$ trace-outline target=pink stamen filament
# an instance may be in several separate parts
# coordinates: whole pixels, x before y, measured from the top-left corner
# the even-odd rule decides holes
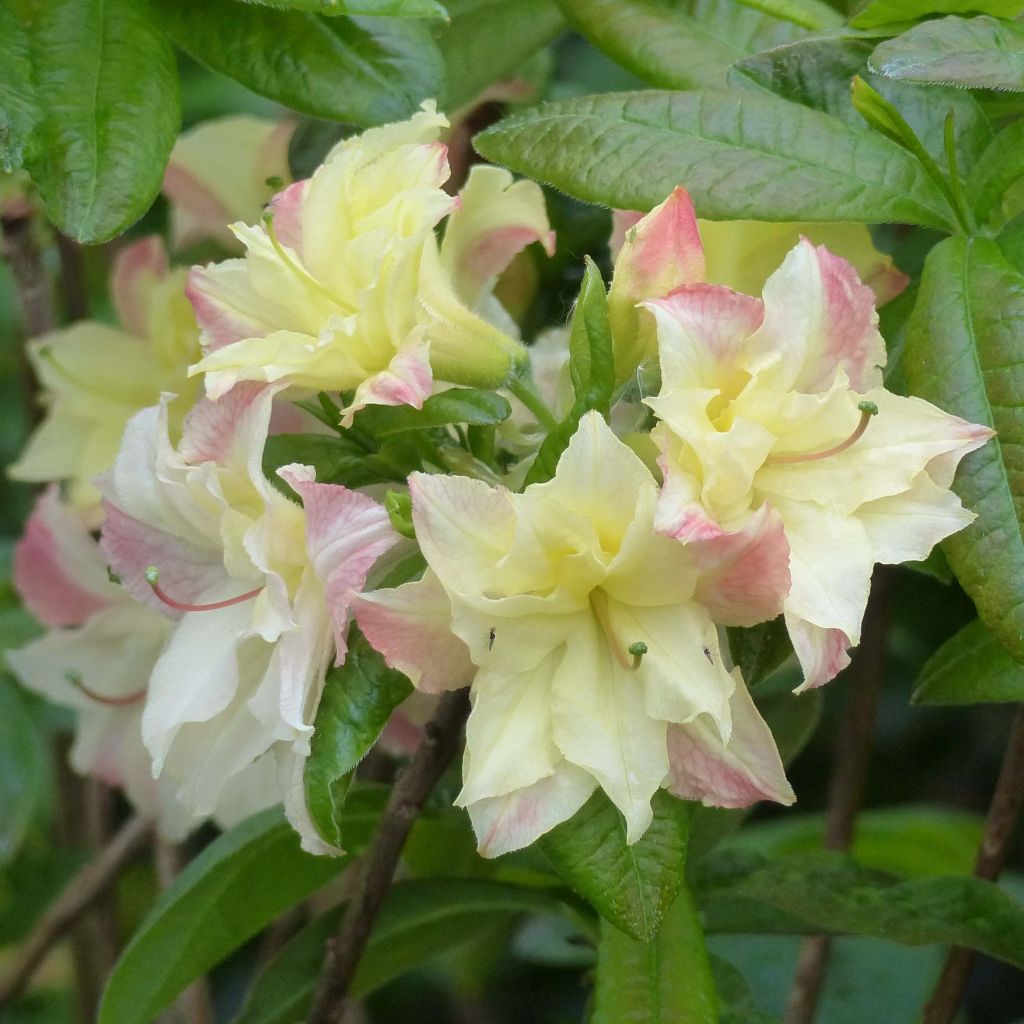
[[[847,450],[863,436],[872,417],[878,413],[878,407],[873,403],[867,401],[859,403],[858,407],[861,412],[861,419],[855,430],[843,441],[828,449],[816,452],[776,455],[769,455],[765,460],[765,465],[794,464],[816,461],[831,457]]]
[[[194,612],[211,611],[233,606],[252,599],[259,595],[265,588],[261,586],[238,596],[220,601],[201,604],[179,602],[165,593],[158,584],[159,570],[154,566],[149,566],[145,571],[145,577],[155,594],[162,602],[170,607],[183,612]]]
[[[108,706],[126,706],[137,702],[145,697],[147,689],[143,688],[133,693],[120,697],[104,696],[86,685],[79,674],[74,672],[67,672],[66,676],[69,682],[90,699],[98,703]]]

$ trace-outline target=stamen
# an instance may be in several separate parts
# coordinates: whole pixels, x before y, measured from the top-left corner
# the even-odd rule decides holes
[[[276,253],[285,265],[308,286],[336,305],[350,313],[356,312],[355,308],[342,300],[322,284],[305,269],[295,262],[280,243],[273,225],[274,214],[270,209],[263,214],[263,219],[270,242]]]
[[[868,401],[862,401],[857,405],[861,413],[861,418],[857,427],[850,436],[838,444],[823,451],[806,453],[777,455],[769,455],[765,460],[764,465],[795,464],[821,460],[838,454],[848,449],[862,437],[866,430],[870,419],[880,411],[875,403]]]
[[[98,703],[109,706],[126,706],[137,702],[145,697],[147,690],[145,688],[122,697],[111,697],[100,694],[87,686],[79,673],[72,671],[66,671],[65,676],[68,681],[90,699]]]
[[[261,586],[236,597],[220,601],[203,604],[194,604],[180,602],[168,596],[159,585],[159,569],[155,566],[149,566],[145,569],[144,576],[154,593],[163,603],[177,610],[187,612],[212,611],[236,605],[252,599],[261,593],[265,588]]]
[[[629,645],[628,651],[633,657],[633,662],[631,668],[634,671],[640,667],[643,656],[648,653],[648,648],[645,642],[639,641]]]
[[[620,643],[611,625],[608,615],[605,595],[599,590],[594,590],[590,596],[590,602],[599,624],[608,642],[611,652],[620,665],[627,671],[635,671],[639,668],[643,657],[648,651],[647,645],[643,641],[638,641],[626,647]],[[627,659],[627,653],[632,657]]]

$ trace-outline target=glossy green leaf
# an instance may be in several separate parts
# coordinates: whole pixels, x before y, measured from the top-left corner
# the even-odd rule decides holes
[[[371,454],[347,438],[321,434],[280,434],[269,437],[263,453],[263,470],[268,479],[286,493],[292,492],[276,474],[278,468],[296,462],[314,467],[318,482],[335,483],[354,488],[382,482],[403,481],[410,470],[419,467],[415,454],[396,444],[388,444]]]
[[[917,704],[962,705],[980,703],[1024,701],[1024,666],[1012,658],[979,618],[966,626],[937,650],[928,660],[921,672],[913,696],[913,702]]]
[[[667,912],[661,929],[651,941],[642,942],[630,937],[606,921],[602,921],[595,981],[594,1005],[591,1024],[719,1024],[718,1003],[699,916],[690,894],[683,888]]]
[[[385,900],[353,984],[353,995],[361,998],[446,951],[472,940],[479,931],[503,919],[511,920],[521,914],[562,914],[566,911],[556,892],[485,880],[432,878],[397,882]],[[311,923],[296,935],[262,971],[257,978],[234,1024],[288,1024],[305,1018],[322,965],[326,940],[337,928],[342,908],[336,908]]]
[[[315,857],[300,851],[298,836],[277,808],[253,816],[209,845],[165,890],[124,951],[108,981],[99,1015],[99,1024],[149,1024],[194,978],[199,977],[291,906],[312,894],[346,866],[346,858]],[[366,844],[387,794],[366,789],[348,801],[344,831],[351,850]]]
[[[79,242],[95,243],[111,239],[143,215],[161,189],[164,170],[181,122],[177,71],[171,46],[144,0],[56,0],[34,7],[29,31],[31,60],[38,112],[25,162],[45,202],[50,219],[65,233]]]
[[[729,645],[733,663],[741,672],[743,678],[749,687],[753,687],[764,680],[783,664],[793,651],[784,619],[780,616],[774,620],[751,627],[728,627]]]
[[[626,844],[624,819],[602,790],[598,789],[578,813],[541,837],[538,845],[565,881],[617,928],[641,942],[649,941],[658,931],[664,916],[680,889],[687,852],[692,806],[659,789],[653,800],[654,820],[646,833],[631,846]]]
[[[672,4],[657,0],[559,0],[568,20],[603,52],[642,79],[662,88],[722,88],[725,84],[727,71],[731,64],[756,51],[774,46],[793,38],[797,31],[792,26],[734,4],[684,3]]]
[[[447,18],[447,13],[443,5],[435,0],[241,0],[248,5],[252,3],[278,9],[316,13],[328,16],[341,15],[358,15],[406,18]]]
[[[980,156],[976,164],[971,170],[966,183],[967,196],[978,219],[984,221],[998,208],[1006,192],[1024,177],[1024,120],[1016,120],[999,133]]]
[[[944,228],[951,216],[942,197],[911,155],[878,134],[846,125],[819,112],[753,93],[670,93],[653,91],[587,97],[544,105],[517,113],[476,138],[476,146],[485,157],[547,182],[582,199],[624,209],[647,210],[663,200],[679,183],[685,183],[701,216],[715,219],[900,221]]]
[[[713,955],[709,958],[719,1005],[720,1024],[779,1024],[777,1019],[759,1008],[743,975],[731,962]]]
[[[944,549],[961,584],[974,601],[981,618],[1012,655],[1024,659],[1024,461],[1024,353],[1019,342],[1024,328],[1024,277],[1007,262],[996,243],[985,239],[950,238],[937,245],[928,255],[914,313],[908,329],[903,365],[911,392],[971,422],[995,427],[998,436],[963,460],[953,485],[966,507],[978,514],[976,522],[944,542]]]
[[[833,8],[816,0],[737,0],[743,6],[808,30],[816,31],[840,26],[843,20],[841,15]]]
[[[873,71],[891,78],[920,83],[948,84],[969,88],[1024,91],[1024,25],[985,16],[968,19],[952,17],[924,22],[899,36],[881,43],[872,54],[869,64]]]
[[[754,855],[723,856],[706,860],[697,897],[709,931],[751,933],[815,933],[864,935],[910,945],[942,944],[967,946],[1018,966],[1024,965],[1024,907],[995,884],[972,877],[928,877],[905,881],[860,867],[844,854],[821,851],[768,860]]]
[[[21,21],[13,5],[0,5],[0,170],[9,173],[23,165],[25,149],[38,116],[37,103],[33,80],[28,26]]]
[[[0,677],[0,865],[8,863],[18,851],[45,787],[49,784],[48,748],[35,722],[26,707],[17,685],[8,675]]]
[[[850,20],[851,28],[868,29],[895,23],[916,21],[923,18],[943,14],[987,14],[1003,18],[1015,18],[1024,11],[1024,2],[1020,0],[870,0]]]
[[[443,65],[427,26],[407,19],[328,17],[256,6],[240,12],[236,0],[177,0],[160,6],[162,17],[174,40],[197,61],[237,81],[257,93],[306,114],[362,126],[403,119],[411,115],[422,100],[437,96],[443,85]]]
[[[370,405],[360,411],[355,418],[356,426],[375,436],[460,424],[483,426],[498,424],[511,416],[511,407],[507,399],[493,391],[469,388],[453,388],[428,397],[419,410],[409,406]]]
[[[325,842],[340,849],[348,848],[349,838],[342,832],[345,806],[355,768],[379,737],[392,712],[412,691],[412,685],[402,673],[388,667],[381,656],[353,626],[349,639],[349,649],[344,663],[329,670],[316,715],[310,755],[306,762],[304,780],[307,807],[314,825]]]
[[[575,395],[573,407],[568,415],[544,440],[525,478],[525,485],[546,481],[554,475],[559,459],[575,432],[583,415],[593,409],[608,417],[615,382],[611,329],[609,324],[606,287],[598,267],[587,257],[584,277],[571,321],[569,345],[569,367]]]
[[[555,0],[447,0],[450,24],[439,32],[438,41],[447,69],[446,101],[449,110],[456,110],[474,101],[489,85],[516,77],[522,70],[525,62],[549,43],[564,29],[565,23]]]

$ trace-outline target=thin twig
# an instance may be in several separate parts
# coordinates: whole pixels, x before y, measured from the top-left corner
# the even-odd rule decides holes
[[[24,331],[27,337],[36,337],[53,330],[56,324],[51,280],[37,239],[35,222],[31,214],[14,218],[4,218],[0,224],[0,236],[2,240],[2,254],[10,265],[21,307]]]
[[[412,761],[396,781],[371,845],[361,862],[338,933],[329,941],[323,969],[309,1020],[311,1024],[338,1024],[346,1010],[347,993],[372,930],[376,916],[389,889],[408,834],[428,797],[455,755],[470,705],[467,691],[461,690],[444,694],[434,718],[426,725],[424,737]]]
[[[849,695],[835,749],[828,797],[826,827],[824,845],[828,850],[847,851],[853,842],[857,814],[861,807],[868,768],[878,695],[881,689],[885,660],[885,638],[887,622],[887,571],[880,568],[876,574],[871,596],[865,615],[861,646],[854,665],[846,681]],[[809,936],[802,944],[793,983],[787,1003],[784,1024],[813,1024],[823,986],[831,953],[831,939],[824,935]]]
[[[14,966],[0,984],[0,1010],[20,994],[47,953],[68,931],[88,908],[114,883],[120,872],[149,842],[153,829],[152,822],[136,817],[126,823],[97,858],[84,867],[68,884],[39,920],[22,946]]]
[[[60,289],[66,315],[68,320],[77,320],[85,318],[88,314],[88,303],[89,299],[83,247],[78,243],[58,232],[54,232],[61,265]]]
[[[1018,704],[1000,773],[986,819],[982,840],[976,859],[974,876],[989,881],[996,881],[1004,867],[1024,804],[1024,704]],[[954,1019],[966,993],[975,958],[975,951],[955,946],[950,951],[932,996],[924,1011],[923,1024],[950,1024]]]

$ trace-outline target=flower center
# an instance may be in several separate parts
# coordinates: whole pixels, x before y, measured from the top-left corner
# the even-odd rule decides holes
[[[861,415],[860,421],[854,431],[843,441],[827,449],[815,452],[775,455],[768,455],[763,465],[797,464],[822,460],[838,454],[848,449],[863,436],[872,417],[878,414],[878,406],[874,403],[867,401],[862,401],[858,405]]]
[[[144,575],[156,596],[165,604],[174,609],[185,612],[212,611],[236,605],[252,599],[262,592],[265,588],[261,586],[236,597],[220,601],[202,604],[196,604],[180,602],[169,596],[163,591],[159,584],[159,569],[155,566],[147,566]]]

